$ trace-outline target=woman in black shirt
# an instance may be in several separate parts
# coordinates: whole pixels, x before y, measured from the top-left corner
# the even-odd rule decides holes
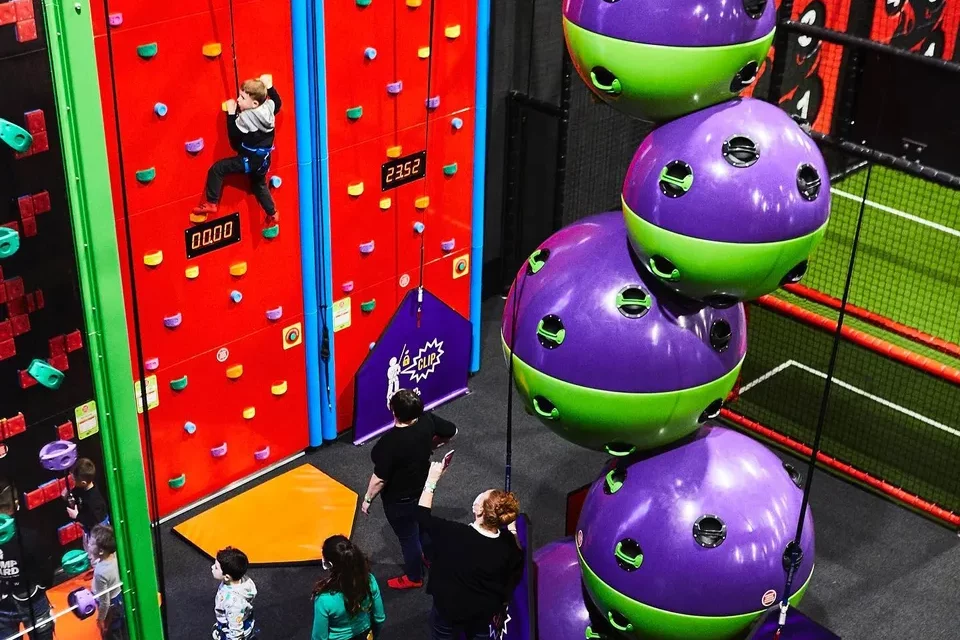
[[[467,640],[486,640],[489,636],[491,619],[503,610],[522,572],[523,554],[513,534],[515,522],[519,514],[519,505],[513,493],[491,490],[481,493],[473,503],[473,522],[466,524],[448,521],[432,516],[431,511],[435,487],[445,471],[441,462],[433,462],[419,502],[419,527],[428,531],[432,541],[434,558],[430,571],[428,590],[435,600],[431,614],[432,640],[454,640],[465,636]]]

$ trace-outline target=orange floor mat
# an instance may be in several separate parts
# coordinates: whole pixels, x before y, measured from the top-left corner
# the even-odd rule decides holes
[[[217,551],[227,546],[239,548],[246,554],[252,564],[287,564],[319,561],[321,554],[321,545],[326,538],[336,534],[351,535],[358,498],[357,494],[311,465],[307,464],[291,470],[197,515],[175,527],[174,531],[213,559]]]
[[[72,612],[56,617],[54,630],[56,639],[83,640],[100,640],[101,636],[96,623],[96,614],[85,620],[79,620]],[[55,616],[68,608],[67,599],[70,592],[77,588],[82,587],[90,588],[93,575],[91,571],[51,588],[46,592],[54,611]]]

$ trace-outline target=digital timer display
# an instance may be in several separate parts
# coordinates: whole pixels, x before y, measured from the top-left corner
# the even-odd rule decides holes
[[[408,183],[424,178],[426,166],[426,150],[411,155],[391,160],[382,165],[382,191],[387,191]]]
[[[186,259],[192,259],[199,256],[236,243],[241,242],[240,213],[236,212],[226,216],[188,228],[185,232]]]

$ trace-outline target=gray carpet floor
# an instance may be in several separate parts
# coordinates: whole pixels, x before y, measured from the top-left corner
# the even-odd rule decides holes
[[[822,472],[815,480],[811,503],[815,520],[817,570],[801,609],[846,639],[897,640],[958,638],[956,617],[960,614],[960,544],[956,534],[911,512]],[[484,489],[503,486],[504,470],[507,372],[499,346],[500,299],[485,302],[482,371],[470,380],[471,394],[437,410],[439,414],[457,423],[461,431],[454,444],[457,451],[456,462],[436,494],[436,514],[452,519],[468,519],[473,498]],[[561,441],[515,404],[514,427],[513,488],[533,523],[536,548],[563,535],[566,493],[594,480],[606,457]],[[209,638],[215,584],[210,575],[208,559],[170,531],[176,520],[162,526],[166,613],[170,640]],[[383,640],[414,640],[428,637],[427,620],[431,599],[422,591],[390,592],[384,581],[400,572],[400,549],[377,501],[369,517],[357,512],[353,538],[370,556],[383,589],[387,618]],[[250,573],[259,586],[256,613],[262,632],[261,640],[309,640],[312,615],[310,593],[320,567],[253,568]],[[312,464],[362,495],[371,471],[368,447],[355,447],[348,441],[337,441],[291,464]],[[280,469],[259,482],[285,471]]]

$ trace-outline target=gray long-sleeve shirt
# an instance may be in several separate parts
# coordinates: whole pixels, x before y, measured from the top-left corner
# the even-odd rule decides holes
[[[93,593],[97,595],[98,615],[98,620],[105,620],[111,605],[111,600],[122,592],[116,556],[115,554],[101,560],[94,566]]]

